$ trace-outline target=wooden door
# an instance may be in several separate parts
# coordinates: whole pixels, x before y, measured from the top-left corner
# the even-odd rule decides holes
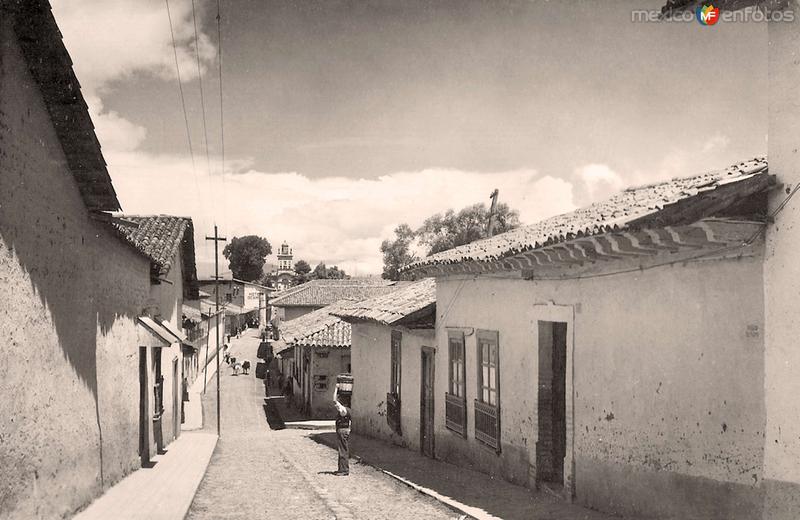
[[[181,421],[180,403],[181,403],[180,383],[181,381],[178,360],[176,357],[173,361],[172,372],[172,399],[173,403],[172,410],[173,439],[177,439],[180,435]]]
[[[147,351],[147,347],[139,347],[139,381],[140,385],[139,406],[139,452],[142,466],[146,466],[149,462],[150,458],[149,447],[149,426],[150,420],[147,403],[149,393],[148,374]]]
[[[420,404],[420,438],[421,450],[423,454],[429,457],[434,457],[434,390],[435,354],[433,350],[427,347],[423,347],[421,355],[421,381]]]
[[[536,445],[536,482],[564,483],[564,461],[566,453],[566,353],[567,323],[561,322],[539,321],[539,359],[537,404],[538,412],[538,439]]]

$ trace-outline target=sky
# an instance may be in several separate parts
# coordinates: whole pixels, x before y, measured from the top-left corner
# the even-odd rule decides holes
[[[276,247],[287,240],[298,258],[339,266],[358,276],[381,273],[380,244],[400,222],[416,227],[430,214],[485,201],[495,187],[526,224],[597,201],[624,187],[700,173],[766,153],[766,26],[762,23],[633,23],[632,9],[659,9],[664,1],[403,1],[358,1],[220,0],[222,97],[215,0],[195,0],[199,42],[196,46],[191,0],[169,0],[171,26],[164,0],[52,0],[53,9],[92,115],[114,185],[125,213],[186,215],[194,218],[199,274],[213,271],[213,246],[205,240],[217,223],[223,236],[262,235]],[[188,136],[179,91],[178,71],[185,96]],[[170,26],[177,42],[173,51]]]

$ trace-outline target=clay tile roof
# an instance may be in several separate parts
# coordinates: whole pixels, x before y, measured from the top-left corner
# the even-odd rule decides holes
[[[390,292],[396,289],[397,282],[379,279],[348,279],[344,280],[332,279],[316,279],[297,286],[280,293],[270,300],[270,305],[281,307],[293,306],[322,307],[346,298],[363,299]]]
[[[108,172],[87,106],[81,92],[80,85],[73,71],[71,59],[62,41],[62,37],[47,0],[0,0],[0,21],[8,15],[31,74],[38,85],[63,151],[69,168],[77,184],[85,206],[92,211],[118,211],[120,206]]]
[[[170,270],[175,256],[182,244],[187,230],[193,225],[190,218],[165,215],[137,216],[124,215],[119,218],[136,225],[133,226],[114,224],[125,239],[160,268],[161,272],[165,274]]]
[[[412,315],[425,311],[434,311],[436,302],[436,286],[434,278],[427,278],[404,286],[388,294],[378,296],[365,300],[343,304],[340,311],[336,311],[336,315],[345,319],[373,321],[387,325],[392,325]]]
[[[766,158],[759,157],[730,166],[725,169],[644,186],[628,188],[606,200],[592,204],[569,213],[559,215],[488,238],[464,245],[423,258],[404,267],[404,272],[431,265],[457,264],[472,261],[484,262],[498,260],[524,252],[581,236],[591,236],[617,230],[656,224],[663,226],[677,224],[692,218],[696,221],[703,217],[702,211],[720,210],[719,205],[706,204],[716,190],[726,187],[726,193],[731,190],[731,185],[745,193],[761,191],[771,181]]]
[[[351,347],[351,325],[332,313],[341,311],[342,306],[348,303],[352,303],[352,300],[343,300],[319,309],[290,321],[283,322],[279,325],[280,329],[281,339],[287,343],[306,346],[333,347]]]

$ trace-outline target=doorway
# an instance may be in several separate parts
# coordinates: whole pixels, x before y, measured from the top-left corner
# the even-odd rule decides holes
[[[536,445],[536,483],[564,484],[565,457],[567,452],[566,421],[567,323],[550,321],[538,321],[539,350],[538,389],[537,407],[538,415],[538,439]]]
[[[420,444],[423,455],[434,458],[434,385],[435,363],[435,352],[432,348],[426,347],[422,347],[421,356],[421,380],[420,403]]]
[[[139,347],[139,382],[140,386],[139,399],[139,451],[142,467],[148,466],[150,460],[149,445],[149,417],[147,403],[149,387],[148,380],[147,347]]]
[[[177,439],[180,435],[181,423],[181,396],[179,383],[181,383],[178,359],[173,359],[172,374],[172,415],[173,439]]]

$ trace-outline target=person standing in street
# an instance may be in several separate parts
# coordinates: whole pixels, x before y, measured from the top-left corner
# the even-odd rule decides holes
[[[349,400],[346,404],[341,404],[338,394],[338,385],[334,390],[334,402],[338,413],[335,423],[337,437],[338,459],[338,470],[335,475],[344,476],[349,475],[349,442],[351,422],[351,413]]]

